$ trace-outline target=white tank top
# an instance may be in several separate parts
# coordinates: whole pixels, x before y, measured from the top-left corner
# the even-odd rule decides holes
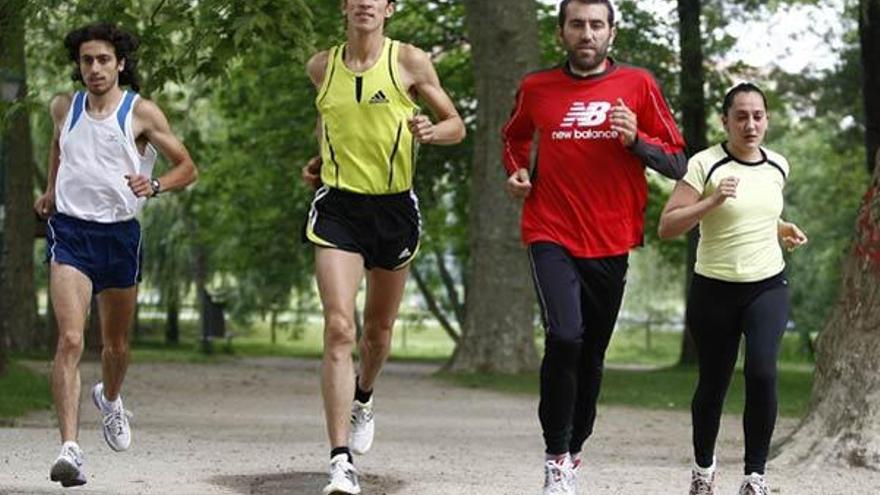
[[[155,149],[148,143],[143,154],[138,151],[132,128],[132,111],[139,96],[132,91],[125,91],[115,112],[105,119],[97,120],[89,116],[86,110],[86,92],[80,91],[75,94],[60,136],[60,164],[56,181],[56,208],[58,212],[80,219],[103,223],[111,223],[129,220],[136,216],[145,202],[145,198],[137,198],[127,185],[126,175],[142,175],[150,177],[157,157]]]

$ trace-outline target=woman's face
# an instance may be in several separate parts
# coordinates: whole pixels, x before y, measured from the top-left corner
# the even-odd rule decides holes
[[[762,96],[758,92],[747,91],[736,94],[727,114],[722,116],[722,121],[727,134],[728,142],[739,149],[756,149],[763,143],[768,124],[768,117]]]

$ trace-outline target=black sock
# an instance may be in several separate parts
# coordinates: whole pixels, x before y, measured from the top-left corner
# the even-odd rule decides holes
[[[373,390],[367,391],[362,390],[359,384],[359,379],[356,379],[355,400],[363,404],[367,403],[372,398]]]
[[[332,449],[330,455],[331,459],[341,454],[345,454],[349,463],[353,463],[353,459],[348,447],[338,447]]]

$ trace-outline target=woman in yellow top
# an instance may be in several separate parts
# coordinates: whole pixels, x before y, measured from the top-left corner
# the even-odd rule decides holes
[[[443,87],[428,55],[414,46],[389,39],[384,34],[385,21],[395,13],[395,0],[342,0],[341,5],[346,24],[346,42],[315,54],[308,63],[307,71],[318,92],[315,102],[319,113],[317,129],[321,154],[303,168],[304,182],[317,188],[305,229],[305,240],[315,246],[316,277],[324,315],[324,350],[321,379],[330,450],[329,481],[322,493],[357,495],[361,490],[351,454],[365,454],[372,446],[374,434],[373,385],[389,353],[392,328],[402,298],[409,265],[418,251],[421,222],[412,184],[417,144],[451,145],[460,142],[465,134],[464,124]],[[356,378],[352,358],[356,332],[354,316],[357,292],[366,274],[366,289],[363,336],[360,343],[360,367]],[[436,122],[420,112],[415,100],[425,103]]]
[[[694,459],[690,495],[714,495],[715,460],[714,451],[725,396],[736,362],[741,336],[745,335],[745,360],[746,400],[743,423],[745,435],[744,477],[739,495],[770,495],[764,470],[777,413],[776,371],[779,345],[788,320],[789,300],[781,243],[791,250],[807,242],[806,235],[795,225],[782,220],[783,189],[790,170],[786,158],[761,146],[768,124],[766,99],[762,91],[752,83],[740,83],[728,91],[722,104],[722,121],[728,140],[704,150],[690,159],[685,177],[678,182],[661,216],[659,234],[662,239],[684,234],[699,223],[701,236],[687,306],[687,320],[696,344],[699,364],[699,380],[692,404]]]

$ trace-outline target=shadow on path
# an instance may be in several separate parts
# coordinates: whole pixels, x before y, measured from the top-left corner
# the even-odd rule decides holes
[[[213,484],[233,489],[242,494],[253,495],[266,495],[283,493],[309,495],[320,494],[322,489],[327,482],[327,474],[315,472],[286,472],[282,473],[216,476],[208,480]],[[391,495],[400,492],[404,485],[402,481],[394,478],[370,475],[362,475],[360,481],[363,493],[374,495]]]

